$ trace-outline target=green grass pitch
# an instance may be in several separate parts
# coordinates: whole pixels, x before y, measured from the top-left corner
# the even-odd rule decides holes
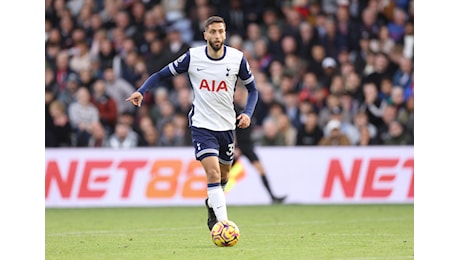
[[[228,206],[229,219],[234,221],[239,227],[241,234],[240,241],[235,247],[219,248],[212,243],[206,223],[207,215],[205,207],[164,207],[142,208],[97,208],[45,209],[45,256],[47,260],[60,259],[91,259],[120,259],[124,260],[159,259],[273,259],[382,260],[414,259],[414,204],[392,205],[279,205],[257,206]]]

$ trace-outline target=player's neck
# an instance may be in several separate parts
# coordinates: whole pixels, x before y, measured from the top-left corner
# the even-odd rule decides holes
[[[212,58],[213,59],[218,59],[222,58],[222,57],[224,54],[224,46],[223,46],[218,50],[217,51],[212,48],[208,46],[207,47],[207,52],[208,56]]]

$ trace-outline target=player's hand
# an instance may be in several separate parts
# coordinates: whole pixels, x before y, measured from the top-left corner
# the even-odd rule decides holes
[[[242,128],[246,128],[250,126],[251,120],[249,116],[245,114],[241,113],[237,118],[237,127]]]
[[[138,107],[140,107],[142,103],[143,97],[143,96],[140,92],[136,91],[137,92],[132,93],[130,97],[125,100],[128,101],[132,103],[134,105]]]

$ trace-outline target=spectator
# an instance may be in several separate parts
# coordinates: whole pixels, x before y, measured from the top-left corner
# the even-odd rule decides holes
[[[341,4],[338,7],[336,14],[336,25],[335,25],[337,32],[336,36],[337,38],[338,50],[355,50],[358,48],[357,44],[359,36],[358,24],[357,24],[351,19],[349,7],[350,6]]]
[[[281,82],[285,71],[283,67],[283,63],[279,60],[274,59],[270,64],[267,73],[269,82],[273,85],[276,90],[279,90],[281,86]]]
[[[98,56],[98,60],[100,63],[101,70],[105,70],[107,68],[113,67],[114,65],[114,60],[117,54],[117,53],[110,39],[105,38],[100,40]]]
[[[62,15],[59,22],[59,27],[61,34],[62,41],[61,41],[63,49],[70,49],[73,45],[74,44],[72,40],[72,32],[75,28],[75,25],[73,19],[71,15],[68,11],[68,9],[64,9],[66,10],[63,10]]]
[[[136,1],[132,3],[131,9],[130,11],[131,23],[135,31],[131,37],[133,38],[136,43],[136,45],[140,42],[143,36],[143,32],[145,28],[144,25],[144,20],[145,14],[147,9],[143,2]]]
[[[142,139],[144,140],[142,144],[139,146],[152,147],[158,146],[159,138],[157,130],[154,128],[149,128],[142,132]]]
[[[155,124],[159,124],[158,123],[161,119],[161,104],[166,102],[170,102],[169,99],[169,93],[166,87],[158,87],[153,90],[154,92],[154,97],[153,104],[149,112],[149,113],[153,120]]]
[[[126,53],[124,57],[120,60],[120,69],[118,77],[120,77],[129,83],[130,85],[135,86],[141,76],[136,73],[136,69],[135,67],[140,58],[135,50],[131,50]]]
[[[291,35],[295,37],[298,37],[298,29],[300,25],[300,24],[305,18],[303,15],[293,8],[289,8],[285,10],[285,23],[283,23],[282,31],[284,36],[287,35]]]
[[[55,146],[56,143],[54,139],[53,126],[53,119],[51,116],[49,108],[50,108],[50,104],[55,100],[55,97],[53,93],[50,89],[45,88],[45,147],[51,147]]]
[[[339,75],[345,78],[346,77],[350,75],[351,73],[356,72],[356,70],[352,62],[351,61],[350,53],[348,50],[342,49],[339,53],[338,62],[338,66],[337,64],[338,69],[337,71]]]
[[[404,57],[408,58],[413,60],[414,56],[414,23],[411,21],[407,22],[406,23],[405,28],[405,32],[404,36],[402,40],[403,49],[403,53]]]
[[[155,38],[149,45],[149,51],[146,55],[146,60],[147,70],[150,71],[157,71],[164,67],[165,65],[169,63],[170,59],[169,53],[164,51],[165,46],[161,40],[157,38]]]
[[[175,125],[172,119],[165,121],[161,124],[160,134],[158,142],[159,147],[160,146],[184,146],[185,143],[184,136],[177,135]]]
[[[363,32],[367,34],[369,38],[378,38],[379,26],[377,22],[377,12],[370,7],[367,7],[362,11],[361,16],[362,22],[359,29],[360,30],[360,34],[363,35]]]
[[[76,51],[75,55],[70,58],[69,66],[71,70],[72,70],[78,73],[83,70],[89,70],[91,67],[91,59],[89,47],[87,43],[83,40],[75,43],[75,51]]]
[[[387,77],[383,77],[380,82],[378,98],[388,103],[392,102],[391,101],[391,95],[393,87],[393,81],[391,78]]]
[[[297,131],[296,127],[294,127],[289,118],[286,114],[282,114],[277,118],[277,122],[279,127],[279,131],[283,137],[284,137],[286,146],[294,146],[296,143]]]
[[[107,147],[109,146],[108,141],[108,134],[106,130],[103,125],[99,122],[92,124],[91,133],[91,135],[88,142],[88,147],[94,147],[92,148],[99,147]]]
[[[354,100],[362,102],[363,98],[364,100],[363,93],[362,84],[362,80],[358,73],[356,72],[351,72],[345,79],[345,90]]]
[[[90,45],[89,49],[90,55],[92,60],[96,59],[100,59],[99,58],[101,47],[103,41],[108,39],[108,34],[106,30],[102,28],[97,28],[93,33],[92,40],[91,40],[89,45]]]
[[[372,82],[376,85],[379,86],[383,77],[391,77],[392,73],[390,66],[390,61],[388,55],[382,52],[380,52],[375,55],[374,71],[365,77],[363,81],[366,82]]]
[[[47,147],[72,147],[72,130],[70,122],[66,112],[66,108],[65,104],[57,100],[53,100],[49,105],[49,113],[51,117],[51,125],[49,129],[52,132],[46,135],[46,141]]]
[[[368,127],[360,127],[359,130],[359,140],[357,144],[359,146],[365,146],[378,145],[380,144],[379,140],[375,137],[371,137],[371,135]]]
[[[327,57],[323,59],[322,63],[322,67],[323,71],[321,74],[323,75],[319,80],[321,85],[327,88],[330,93],[331,82],[332,84],[332,79],[337,73],[338,72],[337,63],[335,59],[331,57]]]
[[[382,52],[388,55],[389,55],[392,49],[395,45],[395,41],[390,37],[390,33],[388,27],[388,26],[383,25],[385,26],[381,26],[379,31],[378,38],[372,39],[370,41],[370,49],[374,52],[379,53],[377,52]]]
[[[90,139],[92,129],[92,125],[99,122],[99,113],[96,107],[90,102],[91,96],[89,90],[82,87],[77,90],[77,100],[73,102],[69,105],[69,117],[73,132],[74,136],[74,145],[78,147],[87,147]]]
[[[406,103],[405,115],[401,115],[400,119],[401,118],[405,118],[404,125],[409,132],[410,132],[413,137],[414,133],[414,96],[411,96],[406,100],[405,105]]]
[[[159,106],[159,117],[156,122],[157,128],[160,132],[160,136],[163,129],[163,125],[167,123],[168,121],[172,121],[173,118],[175,113],[175,107],[172,102],[169,99],[157,105]]]
[[[88,36],[90,36],[94,44],[94,41],[98,41],[96,40],[101,38],[98,38],[103,35],[106,36],[107,33],[106,28],[103,27],[103,22],[102,18],[100,14],[96,12],[97,13],[92,13],[90,20],[90,24],[89,28],[86,28],[86,32]],[[89,49],[93,50],[93,46],[91,43],[91,48]],[[92,55],[93,54],[95,52],[91,51]]]
[[[323,136],[319,142],[318,146],[347,146],[351,145],[351,143],[349,139],[345,134],[341,132],[341,122],[338,120],[332,119],[334,120],[330,120],[326,126],[325,132],[330,133],[327,135]]]
[[[383,112],[388,104],[384,101],[378,98],[378,92],[376,84],[372,82],[368,82],[363,85],[364,101],[361,105],[359,109],[366,111],[369,119],[369,122],[377,127],[381,126],[383,124],[382,117]]]
[[[364,127],[368,129],[367,133],[364,134],[367,134],[372,139],[377,137],[377,127],[374,125],[370,123],[369,123],[367,114],[363,111],[356,111],[358,112],[354,115],[353,122],[354,127],[360,132],[361,132],[360,129]]]
[[[311,54],[312,58],[313,59],[308,62],[308,68],[309,72],[314,73],[317,78],[321,78],[324,76],[323,73],[323,68],[322,63],[325,57],[326,57],[326,53],[325,49],[322,45],[318,44],[318,45],[313,45]]]
[[[377,126],[378,134],[377,139],[378,137],[379,143],[383,143],[390,138],[389,131],[389,127],[391,123],[392,122],[396,120],[397,120],[397,108],[390,104],[384,108],[382,116],[382,121],[383,123]]]
[[[389,33],[391,38],[395,43],[400,44],[401,44],[404,38],[405,30],[405,24],[407,20],[407,15],[405,11],[398,7],[393,10],[393,17],[392,21],[389,22],[388,27]]]
[[[107,131],[111,134],[114,130],[118,115],[117,104],[115,100],[110,96],[108,95],[105,81],[99,79],[94,83],[91,101],[96,107],[98,109],[100,120],[100,122],[106,131]]]
[[[47,66],[45,69],[45,89],[50,91],[52,94],[54,99],[59,93],[59,86],[56,80],[54,71],[52,67]]]
[[[293,126],[295,128],[299,126],[300,124],[301,112],[299,108],[299,101],[298,94],[296,91],[292,90],[287,92],[283,95],[283,100],[284,108],[285,112],[288,117],[289,121],[289,124]]]
[[[341,46],[340,45],[339,38],[337,34],[337,28],[335,22],[333,18],[327,18],[324,25],[325,25],[324,30],[325,28],[325,34],[320,37],[319,36],[319,41],[322,46],[324,46],[325,50],[325,55],[333,58],[336,59],[338,58],[338,54]]]
[[[70,74],[71,75],[76,74],[69,66],[69,59],[70,59],[68,54],[67,51],[63,50],[57,54],[56,59],[56,74],[55,72],[56,81],[59,86],[59,92],[63,91],[66,87],[66,83],[69,79]]]
[[[344,93],[345,93],[345,88],[344,77],[340,74],[335,74],[331,79],[331,81],[329,91],[329,95],[333,94],[334,95],[340,95]]]
[[[165,50],[170,53],[168,54],[171,60],[174,60],[178,58],[183,54],[189,49],[190,45],[183,40],[181,35],[180,33],[180,29],[173,25],[168,28],[167,33],[167,41],[166,48]]]
[[[248,25],[246,33],[243,44],[243,49],[250,55],[247,57],[256,57],[256,42],[260,40],[265,40],[266,42],[267,38],[262,36],[260,25],[256,23],[252,23]],[[268,46],[265,48],[268,49]]]
[[[399,66],[398,70],[394,73],[393,80],[393,85],[399,86],[403,88],[404,92],[404,100],[406,100],[409,96],[413,95],[413,91],[411,87],[413,83],[413,63],[411,59],[403,57],[401,57],[399,61]]]
[[[269,26],[276,24],[282,27],[283,23],[280,18],[274,7],[265,7],[263,11],[262,17],[261,30],[261,34],[263,35],[267,35],[268,33],[268,28]]]
[[[340,122],[340,132],[348,137],[349,140],[352,145],[354,145],[358,142],[359,138],[359,132],[356,126],[351,123],[351,122],[344,120],[343,116],[342,115],[343,111],[341,107],[339,106],[337,107],[333,107],[330,112],[330,116],[328,122],[324,128],[324,136],[329,136],[331,132],[329,132],[332,128],[328,127],[328,125],[331,121],[335,120]]]
[[[139,146],[146,147],[157,146],[158,144],[158,132],[151,117],[147,115],[145,116],[141,116],[139,120],[139,143],[138,141]]]
[[[345,121],[352,122],[352,119],[355,114],[359,111],[360,102],[358,100],[354,99],[352,95],[347,91],[346,91],[339,95],[339,105],[342,109],[342,115]]]
[[[324,128],[329,121],[333,109],[340,109],[340,113],[341,111],[341,107],[340,100],[338,95],[331,94],[327,96],[326,101],[326,106],[319,110],[318,117],[318,123],[321,128]]]
[[[239,0],[230,0],[228,8],[224,8],[220,11],[227,22],[228,20],[228,26],[230,30],[229,32],[242,35],[242,36],[246,34],[249,27],[247,20],[246,15],[243,4],[243,1]]]
[[[413,140],[411,136],[404,127],[402,123],[396,120],[395,120],[390,123],[389,128],[389,138],[384,141],[384,145],[413,145]]]
[[[115,25],[116,27],[121,29],[126,36],[130,38],[134,36],[136,32],[136,28],[132,22],[131,24],[131,18],[129,13],[121,10],[116,13],[115,18]]]
[[[312,50],[313,46],[319,44],[317,36],[317,33],[314,27],[309,23],[305,21],[302,21],[299,27],[299,37],[300,35],[299,44],[299,54],[300,58],[301,58],[308,63],[309,62],[313,59],[312,54]]]
[[[277,24],[273,24],[268,27],[267,38],[268,42],[267,43],[267,52],[271,54],[273,59],[281,60],[285,60],[286,55],[297,52],[297,43],[293,35],[287,35],[283,37],[283,34],[281,30],[281,26]]]
[[[74,73],[73,73],[68,76],[68,77],[66,81],[65,89],[60,91],[57,97],[57,99],[64,103],[66,106],[67,109],[69,105],[77,100],[76,97],[76,93],[79,88],[80,89],[78,76]]]
[[[271,117],[267,117],[264,121],[262,127],[263,125],[263,134],[259,142],[261,146],[285,146],[286,144],[285,138],[283,136],[279,131],[279,127],[278,126],[275,118]]]
[[[93,13],[94,7],[93,3],[89,2],[85,4],[81,3],[84,1],[73,1],[76,2],[80,2],[82,5],[78,13],[74,15],[77,27],[81,28],[86,32],[84,33],[91,32],[91,18]],[[88,38],[91,38],[92,34],[87,34]]]
[[[188,1],[190,6],[188,9],[189,14],[188,14],[191,19],[190,27],[192,40],[191,45],[199,45],[204,42],[203,37],[203,33],[205,30],[204,26],[207,18],[213,14],[214,10],[208,3],[208,1]],[[227,24],[227,31],[229,35],[233,35],[232,30],[237,29],[234,27],[229,25],[230,20],[226,18]],[[219,12],[228,11],[224,8],[219,8]],[[225,5],[224,1],[221,2],[221,4]]]
[[[59,43],[47,43],[45,47],[45,59],[46,65],[54,69],[54,74],[58,73],[57,72],[56,70],[57,66],[57,58],[62,49],[61,48]]]
[[[254,42],[254,48],[255,48],[254,52],[254,56],[250,57],[252,58],[256,61],[257,61],[258,65],[255,67],[259,69],[260,72],[267,73],[269,68],[270,63],[273,61],[274,57],[268,50],[267,40],[263,39],[259,39]]]
[[[125,101],[126,97],[130,95],[134,91],[134,87],[130,83],[125,80],[121,78],[117,78],[112,67],[107,67],[104,71],[103,78],[105,82],[106,86],[106,90],[109,96],[110,96],[116,101],[118,113],[119,115],[123,112],[133,112],[135,108],[130,103]]]
[[[189,123],[187,115],[182,113],[178,113],[176,112],[172,120],[173,121],[177,137],[178,136],[184,140],[182,145],[187,146],[193,146],[191,134],[191,130],[189,126]]]
[[[269,108],[273,103],[277,102],[277,100],[275,96],[275,91],[273,87],[270,83],[258,83],[259,91],[259,97],[255,110],[253,114],[253,120],[255,120],[251,123],[254,124],[257,128],[262,126],[263,122],[267,116]]]
[[[397,112],[396,119],[404,124],[406,124],[408,120],[408,114],[406,110],[406,105],[405,103],[403,89],[398,86],[394,86],[392,90],[391,95],[391,99],[392,105],[396,107]]]
[[[176,93],[175,98],[170,99],[176,101],[175,105],[175,109],[176,113],[180,113],[184,115],[188,115],[192,108],[193,92],[192,94],[191,88],[186,87],[182,87],[182,88],[177,89],[177,91],[173,91]],[[180,77],[175,77],[175,79],[179,78]]]
[[[323,136],[323,131],[320,127],[318,123],[318,114],[314,111],[307,112],[305,122],[297,128],[296,143],[297,146],[315,146],[319,144],[319,142]]]
[[[110,135],[109,140],[109,147],[117,149],[122,149],[133,148],[138,146],[138,136],[128,124],[120,122],[118,122],[115,127],[115,129],[114,133]]]

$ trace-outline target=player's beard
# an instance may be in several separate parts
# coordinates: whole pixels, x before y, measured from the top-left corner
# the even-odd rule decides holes
[[[221,41],[217,41],[219,42],[211,42],[210,45],[212,49],[216,52],[220,50],[222,48],[223,44]]]

